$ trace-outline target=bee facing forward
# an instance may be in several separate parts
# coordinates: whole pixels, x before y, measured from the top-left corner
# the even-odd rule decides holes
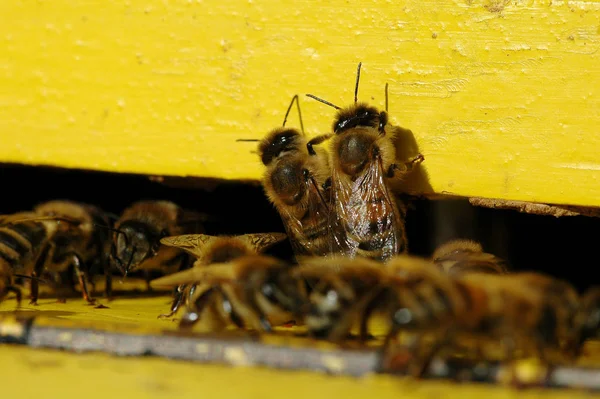
[[[115,224],[112,240],[111,253],[112,264],[125,276],[134,271],[143,271],[149,283],[151,271],[158,271],[165,274],[169,274],[189,266],[189,259],[186,253],[176,247],[161,247],[160,242],[161,238],[189,233],[200,233],[204,231],[200,223],[201,215],[184,210],[174,203],[167,201],[140,201],[134,203],[124,211]],[[112,286],[110,270],[106,270],[106,294],[110,298]]]
[[[257,233],[238,236],[213,236],[201,234],[193,234],[162,238],[161,243],[166,246],[178,248],[197,258],[192,267],[205,267],[215,263],[225,263],[242,256],[258,254],[275,244],[285,239],[287,235],[280,233]],[[195,294],[203,290],[197,290],[197,283],[193,278],[177,287],[175,298],[171,306],[171,313],[158,316],[163,318],[170,317],[176,313],[183,302],[187,301],[187,315],[183,318],[193,325],[197,321],[208,316],[200,316]],[[181,273],[175,273],[160,280],[163,284],[175,279],[182,279]],[[189,271],[183,273],[189,275]]]
[[[179,327],[188,328],[196,322],[198,315],[203,314],[206,306],[214,305],[214,318],[202,320],[207,324],[210,331],[220,330],[232,324],[240,328],[249,328],[263,332],[271,332],[273,326],[283,324],[300,317],[299,310],[304,302],[304,288],[301,282],[291,276],[290,271],[291,266],[275,258],[263,255],[250,255],[237,258],[229,262],[214,264],[209,267],[197,267],[155,280],[151,283],[156,287],[167,285],[174,286],[191,282],[198,282],[194,301],[195,311],[187,313]]]
[[[261,182],[266,194],[278,212],[284,224],[293,249],[296,256],[312,255],[319,256],[329,253],[330,249],[328,220],[329,216],[329,191],[323,187],[331,174],[326,150],[312,147],[325,140],[326,136],[318,136],[308,141],[303,131],[285,127],[286,120],[295,100],[299,111],[298,95],[294,96],[286,113],[282,127],[274,129],[259,143],[258,152],[262,162],[267,167]],[[239,140],[243,141],[257,141],[255,140]]]
[[[398,209],[397,201],[393,195],[386,180],[394,176],[396,172],[407,173],[417,163],[424,159],[422,154],[404,165],[396,164],[396,152],[394,142],[397,129],[388,124],[387,103],[387,84],[386,88],[386,111],[380,111],[373,107],[357,100],[361,64],[359,62],[356,81],[354,104],[344,109],[310,94],[306,95],[339,110],[333,124],[333,137],[331,143],[332,171],[331,189],[333,205],[331,215],[333,245],[344,255],[352,257],[358,255],[384,261],[397,254],[407,252],[407,242],[403,219]]]
[[[480,243],[470,240],[457,239],[444,243],[435,250],[432,256],[432,261],[451,276],[458,276],[467,273],[471,273],[475,272],[482,273],[503,274],[507,273],[506,261],[492,254],[484,252]]]

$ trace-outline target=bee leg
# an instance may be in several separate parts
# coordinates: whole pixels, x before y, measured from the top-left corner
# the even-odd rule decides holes
[[[398,326],[394,325],[387,334],[381,347],[380,346],[379,355],[380,363],[378,366],[378,372],[393,372],[391,373],[401,372],[406,366],[406,361],[405,357],[396,352],[395,343],[398,333],[399,335],[400,329]]]
[[[370,335],[368,331],[368,323],[372,314],[377,308],[384,296],[385,295],[383,291],[380,291],[376,294],[375,294],[367,304],[362,315],[360,319],[360,330],[359,341],[362,343],[366,341]]]
[[[411,366],[412,369],[410,374],[415,378],[423,378],[428,370],[435,356],[439,353],[442,348],[444,348],[449,341],[449,337],[447,333],[445,333],[440,337],[436,336],[435,341],[431,346],[425,349],[425,354],[419,354],[418,359],[420,360],[413,363]]]
[[[104,266],[105,284],[105,296],[109,302],[112,300],[112,279],[111,268],[109,264],[105,264]]]
[[[401,166],[397,164],[391,164],[387,172],[387,176],[390,178],[394,177],[396,171],[403,173],[407,173],[413,170],[414,165],[420,163],[425,160],[423,154],[419,154],[411,160],[406,162]]]
[[[229,315],[230,320],[239,328],[242,329],[245,327],[244,323],[242,319],[233,308],[232,303],[227,295],[223,292],[221,292],[222,296],[222,306],[225,313]]]
[[[37,258],[32,272],[31,287],[30,292],[30,305],[37,305],[37,300],[39,296],[39,277],[41,276],[47,261],[47,260],[52,258],[54,250],[54,246],[50,242],[46,242]]]
[[[204,308],[209,302],[215,292],[215,288],[210,288],[205,291],[197,298],[195,300],[191,307],[184,315],[181,320],[179,324],[179,329],[190,329],[199,321],[201,312]]]
[[[162,314],[157,317],[159,318],[168,318],[174,315],[178,310],[183,302],[184,298],[184,292],[186,285],[180,285],[176,290],[175,294],[174,295],[175,297],[172,303],[170,312],[166,314]]]
[[[385,134],[385,126],[387,125],[388,121],[388,116],[386,112],[384,111],[382,111],[379,115],[379,121],[378,130],[381,136],[384,136]]]
[[[21,290],[17,287],[11,285],[6,287],[5,290],[6,293],[11,292],[12,292],[15,294],[17,302],[17,307],[18,309],[21,305],[22,298],[22,294]]]
[[[331,134],[324,134],[315,137],[308,141],[307,146],[308,153],[312,156],[316,155],[316,152],[313,147],[314,145],[318,145],[325,141],[329,139],[334,135]]]
[[[80,256],[77,253],[71,252],[66,255],[72,257],[72,261],[74,265],[76,276],[77,276],[82,293],[83,298],[90,304],[95,303],[95,299],[91,298],[88,291],[86,281],[85,274],[83,268],[83,262]]]

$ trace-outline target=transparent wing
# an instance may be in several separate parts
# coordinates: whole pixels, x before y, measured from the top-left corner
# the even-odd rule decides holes
[[[328,195],[323,188],[318,185],[314,179],[309,178],[306,183],[307,200],[302,208],[290,209],[283,209],[279,210],[289,239],[296,257],[303,256],[321,256],[326,255],[329,251],[329,210]]]
[[[163,245],[181,249],[198,258],[203,256],[205,248],[210,242],[215,240],[217,237],[203,234],[185,234],[183,235],[171,236],[162,238],[160,241]]]
[[[385,260],[405,250],[405,243],[404,226],[401,222],[397,204],[386,182],[380,161],[376,158],[354,182],[334,167],[332,175],[332,188],[331,239],[331,248],[334,253],[351,257],[363,256],[378,260]]]

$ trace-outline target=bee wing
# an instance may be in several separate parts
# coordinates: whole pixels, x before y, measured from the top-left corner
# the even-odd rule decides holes
[[[316,256],[323,255],[327,252],[327,241],[329,210],[329,206],[326,195],[313,179],[308,179],[306,190],[308,197],[307,206],[304,215],[300,218],[289,211],[285,209],[280,210],[286,231],[295,255],[300,256],[312,255]],[[321,244],[321,240],[324,240],[324,244]]]
[[[202,234],[188,234],[182,235],[165,237],[160,240],[162,245],[179,248],[194,256],[199,258],[203,256],[204,251],[208,244],[218,238],[218,237]]]
[[[249,245],[258,253],[262,252],[273,245],[282,241],[286,239],[287,235],[283,233],[278,233],[275,232],[271,233],[261,233],[247,234],[236,237],[245,242]]]
[[[380,161],[375,159],[366,168],[362,174],[355,181],[342,177],[341,173],[337,167],[333,167],[332,178],[332,205],[333,210],[330,215],[331,235],[331,249],[333,253],[354,257],[358,254],[381,260],[386,260],[393,256],[406,250],[404,230],[395,198],[389,189]]]

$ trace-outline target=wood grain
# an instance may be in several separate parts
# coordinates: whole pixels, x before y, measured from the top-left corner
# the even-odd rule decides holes
[[[239,138],[259,138],[282,122],[285,110],[293,94],[313,93],[343,106],[352,101],[356,64],[364,62],[359,98],[383,108],[384,83],[389,82],[389,109],[392,121],[413,133],[415,146],[426,156],[416,190],[457,195],[576,205],[600,205],[599,118],[600,59],[600,1],[460,0],[441,2],[431,0],[298,2],[273,0],[240,2],[132,0],[44,1],[2,1],[0,32],[0,161],[162,175],[214,177],[228,179],[259,179],[263,169],[251,143],[235,142]],[[335,111],[303,96],[304,123],[310,136],[329,130]],[[289,124],[298,125],[296,115],[291,115]]]

